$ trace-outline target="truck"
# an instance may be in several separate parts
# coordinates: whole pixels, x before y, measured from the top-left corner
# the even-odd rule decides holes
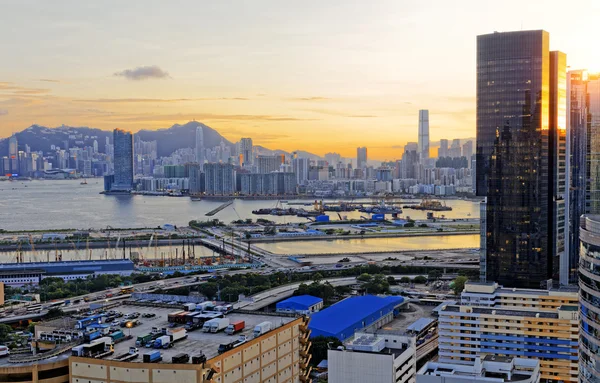
[[[235,322],[231,322],[225,330],[225,334],[232,335],[238,332],[243,330],[245,327],[245,321],[233,321]]]
[[[246,336],[245,335],[241,335],[238,339],[238,340],[225,344],[220,344],[218,348],[218,353],[221,354],[241,345],[247,342],[248,340]]]
[[[172,363],[175,364],[183,364],[188,363],[190,358],[188,354],[184,353],[180,353],[172,357]]]
[[[167,330],[167,335],[171,337],[171,342],[173,343],[187,338],[188,336],[187,331],[183,328],[178,328],[176,329],[171,329]]]
[[[210,326],[210,331],[211,333],[215,333],[220,331],[223,330],[229,326],[230,322],[231,321],[227,318],[215,318]]]
[[[156,350],[151,352],[150,352],[143,355],[143,362],[146,363],[156,363],[162,361],[162,356],[160,352],[161,351]]]
[[[135,343],[137,347],[143,346],[147,343],[153,339],[153,334],[143,334],[145,335],[138,336]]]
[[[217,320],[217,318],[213,319],[212,319],[205,322],[202,328],[202,331],[205,332],[210,332],[210,329],[213,322]]]
[[[130,347],[128,352],[117,356],[113,359],[120,361],[129,361],[135,359],[139,356],[139,352],[138,348],[134,347]]]
[[[212,310],[215,306],[215,303],[211,301],[206,301],[208,302],[203,302],[199,304],[197,304],[195,310],[198,311],[208,311]]]
[[[163,335],[154,340],[153,347],[153,348],[157,349],[162,348],[166,349],[167,348],[172,347],[171,341],[171,337],[168,335]]]
[[[186,311],[195,311],[196,307],[196,304],[194,303],[187,303],[183,304],[183,309]]]
[[[112,338],[113,342],[113,343],[117,343],[121,341],[125,340],[125,334],[120,330],[114,332],[109,335]]]
[[[183,310],[179,310],[168,314],[167,316],[169,324],[170,323],[175,323],[177,316],[184,312]]]
[[[262,322],[255,326],[253,334],[255,338],[260,336],[271,330],[272,326],[272,323],[268,321],[264,321],[266,322]]]
[[[203,352],[201,350],[199,354],[192,357],[192,364],[200,364],[205,363],[207,359]]]

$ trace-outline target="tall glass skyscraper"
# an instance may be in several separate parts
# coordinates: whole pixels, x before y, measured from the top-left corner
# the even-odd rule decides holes
[[[419,110],[419,115],[418,138],[418,152],[422,164],[425,160],[429,158],[429,147],[430,143],[429,136],[429,114],[428,110]]]
[[[365,147],[358,147],[357,150],[357,161],[356,168],[363,168],[367,166],[367,158],[368,160],[367,153],[367,148]]]
[[[580,221],[580,245],[579,278],[580,328],[579,363],[580,382],[600,382],[600,215],[583,215]]]
[[[558,279],[558,247],[549,242],[559,235],[554,235],[557,212],[553,200],[561,191],[554,183],[560,172],[556,167],[554,152],[561,144],[556,138],[558,117],[564,110],[558,106],[549,107],[551,102],[561,98],[553,94],[565,78],[564,55],[557,52],[551,58],[548,32],[537,30],[486,34],[477,37],[477,114],[476,185],[477,195],[487,197],[485,228],[486,253],[485,274],[487,281],[500,283],[506,286],[539,288],[546,285],[547,279]],[[557,76],[550,76],[553,70]]]
[[[133,182],[134,178],[133,171],[133,137],[132,133],[121,129],[115,129],[113,132],[114,156],[114,181],[111,187],[111,191],[116,192],[130,192],[133,188]]]

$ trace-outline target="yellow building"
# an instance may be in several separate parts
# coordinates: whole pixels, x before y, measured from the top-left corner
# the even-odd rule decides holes
[[[0,282],[0,307],[2,304],[3,306],[5,302],[4,293],[4,283],[2,282]]]

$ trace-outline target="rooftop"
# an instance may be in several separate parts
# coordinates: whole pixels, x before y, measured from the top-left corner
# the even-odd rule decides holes
[[[301,295],[299,296],[293,296],[278,303],[278,305],[280,304],[293,303],[307,306],[311,306],[323,301],[323,299],[309,295]]]
[[[232,321],[245,320],[245,329],[235,335],[229,336],[222,331],[217,333],[205,333],[200,329],[188,333],[187,339],[175,343],[172,348],[160,350],[164,362],[170,362],[172,357],[180,353],[187,353],[191,356],[198,354],[202,351],[208,359],[218,356],[218,348],[220,344],[229,343],[238,339],[240,335],[245,335],[251,340],[254,327],[261,322],[270,321],[275,329],[296,319],[294,317],[273,315],[260,315],[231,313],[225,316]],[[138,336],[150,333],[153,327],[168,328],[167,314],[178,310],[162,308],[122,305],[113,309],[124,314],[136,312],[143,314],[139,317],[140,325],[133,328],[120,328],[126,336],[131,335],[132,339],[117,343],[114,347],[114,354],[105,359],[111,359],[128,352],[130,347],[136,347],[135,342]],[[51,363],[70,357],[70,351],[55,357],[38,361],[39,364]],[[155,349],[139,347],[140,356],[132,362],[142,362],[142,355]],[[19,364],[9,363],[7,358],[1,358],[0,366],[19,366]],[[153,318],[143,318],[144,313],[153,313],[157,315]]]
[[[547,312],[541,311],[535,308],[527,309],[529,308],[518,308],[512,309],[509,307],[496,308],[492,307],[472,306],[467,306],[447,305],[440,310],[439,313],[450,312],[460,312],[460,307],[467,307],[471,309],[471,313],[476,314],[498,315],[509,316],[535,317],[557,319],[558,317],[558,312]],[[468,314],[466,311],[462,313]]]

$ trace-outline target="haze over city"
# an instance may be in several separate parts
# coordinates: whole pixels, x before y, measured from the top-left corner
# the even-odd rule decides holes
[[[287,150],[304,149],[321,155],[333,149],[345,156],[353,157],[357,146],[369,146],[370,158],[380,160],[398,158],[406,141],[416,141],[418,109],[430,109],[431,142],[447,137],[475,137],[475,36],[496,30],[543,29],[552,31],[551,48],[569,52],[568,63],[572,68],[586,67],[594,71],[600,65],[600,52],[588,48],[594,24],[593,15],[600,5],[591,1],[574,1],[567,7],[548,1],[507,1],[492,13],[488,3],[462,0],[459,14],[453,4],[441,0],[411,3],[392,1],[359,2],[349,5],[343,1],[287,3],[274,1],[244,2],[103,2],[99,3],[24,1],[4,1],[0,31],[5,38],[1,44],[4,59],[0,71],[0,135],[5,137],[32,124],[51,126],[67,125],[132,130],[164,128],[195,119],[208,124],[233,141],[251,135],[258,145]],[[578,20],[577,29],[563,20]]]

